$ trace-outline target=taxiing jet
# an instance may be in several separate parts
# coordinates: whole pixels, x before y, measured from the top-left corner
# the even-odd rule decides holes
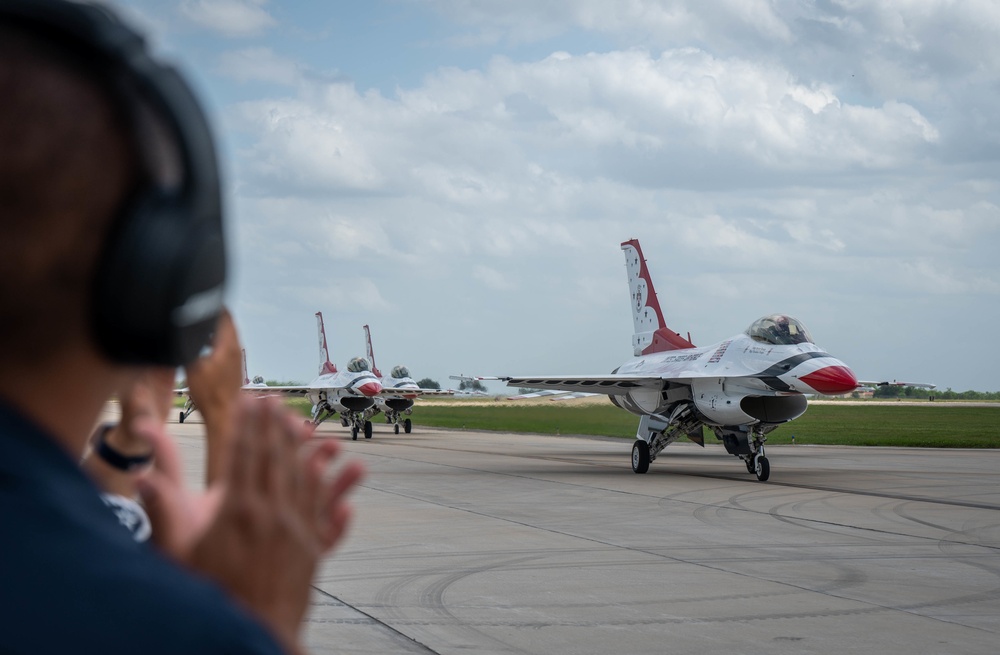
[[[635,356],[609,374],[584,376],[524,376],[499,378],[509,386],[605,394],[617,406],[641,417],[632,451],[632,469],[636,474],[646,473],[651,463],[665,447],[684,436],[704,446],[703,427],[710,429],[729,453],[741,459],[759,481],[766,481],[771,471],[764,447],[768,434],[780,425],[801,416],[807,409],[807,394],[837,395],[853,391],[859,383],[849,366],[817,347],[804,325],[792,317],[776,313],[759,319],[743,332],[721,342],[701,348],[667,326],[637,239],[620,244],[625,256],[634,325],[633,347]]]
[[[401,365],[393,366],[388,376],[383,376],[376,365],[369,325],[364,325],[368,360],[371,362],[372,373],[380,379],[383,390],[376,398],[374,407],[368,410],[369,417],[373,417],[379,413],[383,413],[387,424],[393,424],[395,434],[399,434],[401,424],[405,433],[409,435],[412,431],[412,421],[409,417],[412,413],[414,402],[418,395],[453,395],[451,391],[438,389],[422,388],[412,379],[407,368]],[[401,416],[405,414],[406,418],[401,421]]]
[[[266,390],[268,387],[261,376],[256,376],[252,382],[248,377],[247,369],[246,350],[242,348],[242,374],[243,378],[241,390],[252,392],[263,389]],[[185,388],[175,390],[175,395],[183,396],[186,400],[183,408],[179,414],[179,423],[183,423],[197,408],[190,394],[189,389]]]
[[[311,419],[305,422],[315,427],[339,413],[346,428],[351,427],[352,439],[356,440],[360,431],[367,439],[372,437],[372,425],[366,412],[374,406],[375,399],[382,391],[382,386],[377,377],[372,373],[368,361],[361,357],[352,358],[344,371],[339,371],[330,360],[322,313],[316,312],[319,353],[319,376],[306,386],[270,386],[266,388],[269,394],[302,395],[307,397],[313,405]]]

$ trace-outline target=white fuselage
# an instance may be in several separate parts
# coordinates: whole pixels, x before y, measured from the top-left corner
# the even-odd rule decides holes
[[[652,353],[630,359],[616,370],[617,374],[659,377],[670,381],[662,390],[636,388],[614,403],[637,415],[669,413],[671,404],[691,400],[707,425],[742,425],[760,422],[781,423],[795,418],[806,410],[805,394],[843,393],[854,389],[857,381],[845,364],[809,342],[790,345],[777,345],[759,342],[743,333],[711,346]]]
[[[408,377],[397,378],[390,376],[385,376],[380,380],[384,393],[376,398],[376,407],[383,412],[390,410],[402,412],[412,407],[415,399],[420,388],[412,378]],[[390,391],[397,392],[389,394]]]
[[[306,395],[314,406],[318,406],[325,402],[333,410],[340,413],[362,411],[369,408],[374,404],[375,398],[382,388],[381,384],[374,374],[369,371],[354,372],[346,371],[339,371],[335,373],[328,373],[320,375],[308,385],[309,389]]]

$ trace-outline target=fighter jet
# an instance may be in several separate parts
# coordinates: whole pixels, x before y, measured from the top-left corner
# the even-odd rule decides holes
[[[412,433],[412,421],[409,417],[412,413],[414,401],[418,395],[453,395],[452,391],[419,387],[411,377],[407,367],[399,365],[393,367],[388,376],[383,376],[376,365],[369,325],[364,325],[367,353],[374,375],[379,377],[383,390],[375,399],[375,405],[367,411],[369,417],[374,417],[380,412],[384,414],[387,424],[393,425],[395,435],[399,434],[401,423],[405,434]],[[401,416],[405,414],[406,418],[401,421]]]
[[[609,374],[581,376],[563,375],[501,377],[509,386],[607,394],[613,404],[641,417],[632,451],[632,470],[642,475],[665,447],[684,436],[704,446],[703,428],[709,428],[723,444],[727,452],[743,460],[748,471],[763,483],[771,473],[764,446],[768,434],[780,425],[801,416],[807,409],[807,394],[839,395],[853,391],[859,383],[848,365],[819,348],[803,324],[789,315],[773,314],[762,317],[739,334],[711,346],[699,347],[667,326],[637,239],[620,244],[625,256],[634,325],[633,348],[635,356]]]
[[[268,387],[261,376],[257,376],[251,381],[248,376],[247,369],[246,349],[242,349],[242,390],[260,395],[260,390],[266,390]],[[179,423],[183,423],[197,408],[190,394],[189,388],[175,389],[175,395],[180,396],[185,398],[185,403],[179,414]]]
[[[382,385],[373,373],[367,360],[362,357],[355,357],[349,361],[345,370],[340,372],[330,359],[322,312],[316,312],[319,353],[319,376],[306,386],[270,386],[266,388],[268,394],[297,395],[307,396],[313,406],[310,419],[305,422],[315,427],[339,413],[344,427],[351,427],[352,439],[357,440],[360,431],[369,440],[372,435],[372,425],[365,412],[374,406],[375,399],[382,390]]]

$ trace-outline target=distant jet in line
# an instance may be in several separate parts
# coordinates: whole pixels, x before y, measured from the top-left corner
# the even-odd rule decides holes
[[[259,396],[259,390],[268,388],[262,377],[256,375],[252,382],[248,377],[247,368],[246,349],[242,349],[242,391],[257,392]],[[190,394],[189,388],[175,389],[175,395],[185,397],[185,402],[184,407],[179,413],[179,423],[183,423],[197,408]]]
[[[362,357],[354,357],[349,361],[345,370],[340,372],[330,359],[322,312],[316,312],[319,353],[319,376],[306,386],[274,386],[266,387],[268,394],[299,395],[306,396],[312,404],[311,420],[306,422],[315,427],[339,413],[344,427],[351,427],[352,439],[356,440],[360,431],[367,439],[372,437],[372,426],[365,412],[375,404],[375,399],[382,390],[382,385],[370,369],[369,362]]]
[[[395,434],[399,434],[401,423],[405,433],[410,434],[412,430],[412,421],[410,417],[415,398],[419,395],[453,395],[452,391],[419,387],[411,377],[407,367],[400,365],[394,366],[388,376],[383,376],[376,365],[369,325],[364,325],[368,359],[371,363],[372,371],[380,380],[383,390],[375,399],[375,405],[366,412],[371,419],[380,412],[384,413],[387,424],[393,424]],[[401,415],[406,415],[405,419],[401,421]]]

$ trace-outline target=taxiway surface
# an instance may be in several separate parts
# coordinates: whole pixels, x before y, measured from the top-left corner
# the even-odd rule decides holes
[[[674,444],[662,453],[645,476],[630,472],[631,441],[423,429],[417,415],[413,435],[397,435],[376,423],[374,439],[355,441],[336,423],[322,425],[316,436],[343,441],[347,453],[366,462],[370,474],[355,497],[356,520],[349,538],[323,566],[316,587],[306,635],[312,653],[872,653],[996,653],[1000,637],[1000,452],[787,446],[768,448],[772,480],[761,484],[718,445]],[[197,414],[184,425],[169,425],[181,444],[188,475],[198,480],[203,453]]]

